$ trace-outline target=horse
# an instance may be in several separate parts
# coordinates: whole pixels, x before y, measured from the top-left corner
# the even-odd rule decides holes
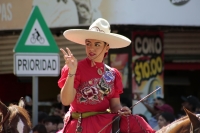
[[[155,132],[158,133],[200,133],[200,121],[199,119],[200,115],[197,114],[197,115],[189,111],[185,108],[183,107],[185,112],[186,112],[187,115],[179,119],[164,127],[157,131]]]
[[[20,98],[18,105],[11,104],[7,107],[5,104],[0,101],[0,133],[29,133],[31,130],[31,126],[32,126],[31,122],[30,117],[26,109],[25,108],[25,102],[23,98]]]

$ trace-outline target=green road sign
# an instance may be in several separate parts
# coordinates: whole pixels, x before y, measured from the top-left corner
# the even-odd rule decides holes
[[[36,6],[35,6],[32,11],[26,24],[15,46],[14,51],[16,53],[58,53],[59,51],[59,49],[44,19],[38,7]]]

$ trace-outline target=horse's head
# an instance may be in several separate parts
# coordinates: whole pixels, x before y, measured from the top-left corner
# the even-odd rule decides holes
[[[185,108],[183,106],[185,113],[186,111],[187,116],[181,118],[166,126],[156,132],[157,133],[200,133],[200,122],[197,116],[193,113],[189,111]]]
[[[193,133],[200,133],[200,121],[198,116],[197,118],[197,115],[191,112],[185,108],[183,107],[185,112],[186,112],[187,115],[190,120],[191,124],[190,132]]]
[[[21,98],[18,105],[12,105],[12,104],[8,107],[3,103],[0,100],[0,133],[29,133],[31,129],[31,125],[30,118],[28,113],[25,109],[25,103],[23,98]]]

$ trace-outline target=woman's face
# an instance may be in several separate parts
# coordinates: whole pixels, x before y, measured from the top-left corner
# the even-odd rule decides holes
[[[161,128],[168,125],[169,123],[169,121],[168,123],[164,117],[163,118],[161,114],[158,118],[158,124],[160,128]]]
[[[156,98],[154,102],[155,106],[161,106],[165,103],[161,100],[157,99]]]
[[[109,48],[108,44],[105,44],[105,42],[99,40],[91,39],[86,39],[85,43],[86,45],[86,51],[87,57],[91,60],[95,61],[96,62],[102,62],[104,58],[105,53],[107,53],[109,49]]]

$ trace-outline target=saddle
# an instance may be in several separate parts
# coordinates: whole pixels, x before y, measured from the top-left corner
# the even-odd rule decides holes
[[[76,128],[77,132],[78,133],[82,131],[80,130],[82,130],[80,125],[81,123],[81,119],[84,118],[95,115],[99,114],[108,113],[107,111],[103,112],[91,112],[79,113],[73,112],[71,115],[72,118],[74,119],[78,119],[79,123],[79,125],[77,122],[77,130]],[[117,115],[113,117],[113,121],[114,120],[112,124],[112,133],[120,133],[120,117]],[[81,131],[78,131],[79,130]]]
[[[113,118],[113,120],[116,119],[112,124],[112,133],[120,133],[120,117],[116,116]],[[119,118],[116,118],[117,117]]]

